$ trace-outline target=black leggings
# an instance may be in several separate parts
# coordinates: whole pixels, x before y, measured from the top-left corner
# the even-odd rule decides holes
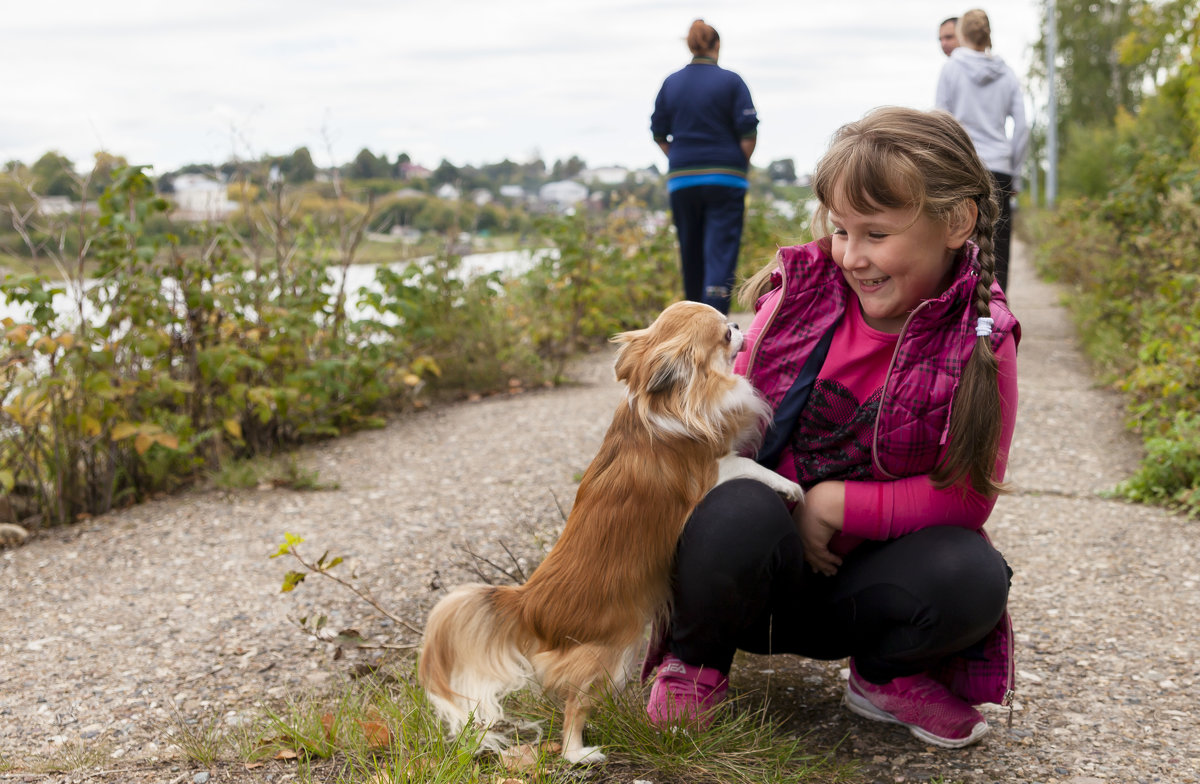
[[[860,675],[876,684],[927,670],[947,655],[961,652],[981,641],[998,621],[1006,604],[1010,572],[1002,556],[978,532],[958,527],[930,527],[893,540],[863,543],[847,555],[833,577],[822,576],[805,564],[799,533],[783,501],[762,483],[743,479],[716,486],[697,506],[680,539],[675,570],[674,599],[667,645],[684,662],[728,671],[736,649],[759,654],[790,653],[830,661],[853,655]]]

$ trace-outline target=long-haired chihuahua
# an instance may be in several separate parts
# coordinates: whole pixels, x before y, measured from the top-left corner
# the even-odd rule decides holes
[[[471,720],[488,729],[503,717],[502,698],[532,682],[565,702],[562,754],[572,764],[605,761],[598,747],[583,744],[583,725],[601,689],[622,687],[632,657],[642,643],[647,622],[667,611],[671,569],[679,534],[696,504],[717,482],[744,475],[763,481],[792,502],[803,500],[801,487],[737,454],[754,446],[769,418],[769,409],[744,378],[733,373],[733,359],[744,343],[742,333],[713,307],[693,302],[679,302],[667,308],[650,327],[617,335],[616,377],[628,386],[627,398],[619,405],[599,451],[584,474],[561,537],[527,582],[519,586],[462,585],[438,601],[429,616],[417,673],[437,713],[455,733]],[[499,750],[509,741],[498,732],[486,732],[483,746]]]

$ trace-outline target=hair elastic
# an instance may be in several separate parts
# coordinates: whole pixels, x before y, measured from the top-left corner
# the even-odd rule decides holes
[[[975,331],[977,337],[984,337],[992,335],[992,328],[994,324],[994,319],[987,317],[981,317],[977,319]]]

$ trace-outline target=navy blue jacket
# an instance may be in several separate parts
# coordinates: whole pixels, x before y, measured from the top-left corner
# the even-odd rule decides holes
[[[737,73],[721,68],[709,58],[695,58],[692,63],[667,77],[658,94],[651,120],[651,130],[656,142],[669,141],[669,170],[672,175],[731,170],[744,175],[749,165],[740,145],[742,139],[756,136],[758,117],[747,86]]]

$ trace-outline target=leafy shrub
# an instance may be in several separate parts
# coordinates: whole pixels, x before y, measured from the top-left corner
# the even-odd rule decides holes
[[[228,458],[267,453],[312,436],[329,435],[376,422],[378,412],[408,402],[420,379],[406,354],[347,327],[343,297],[331,299],[332,277],[310,224],[292,236],[277,219],[269,259],[242,253],[247,244],[221,227],[203,227],[168,234],[164,244],[145,235],[145,222],[162,218],[168,208],[140,168],[121,169],[99,202],[99,211],[70,280],[56,286],[37,276],[6,276],[0,294],[30,314],[22,323],[6,318],[0,372],[4,380],[0,480],[7,490],[21,485],[37,496],[45,522],[63,522],[178,486]],[[60,304],[69,293],[69,310]]]
[[[1196,482],[1200,474],[1200,415],[1192,411],[1178,411],[1171,426],[1165,435],[1150,437],[1145,443],[1147,454],[1135,475],[1118,486],[1117,492],[1134,501],[1167,505],[1179,508],[1192,518],[1200,517],[1200,483]]]

